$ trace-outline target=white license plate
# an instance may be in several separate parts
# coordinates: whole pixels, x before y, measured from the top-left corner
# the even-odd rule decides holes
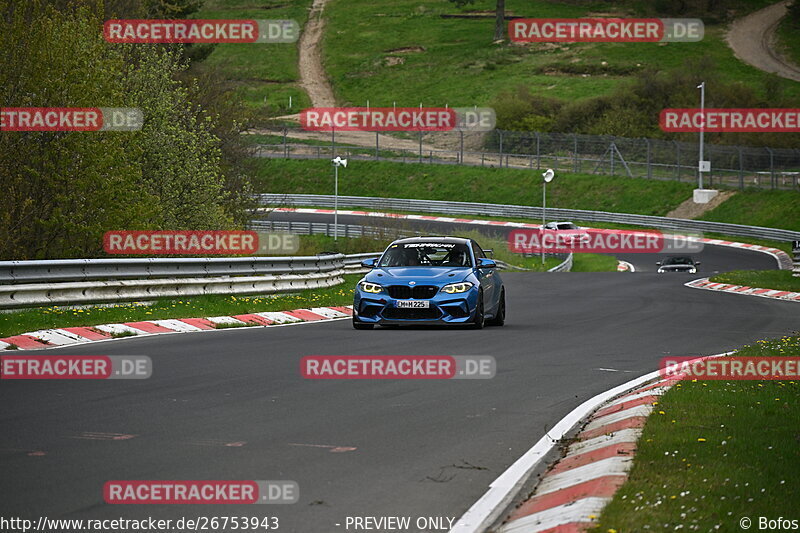
[[[426,300],[398,300],[395,305],[399,308],[430,308],[430,302]]]

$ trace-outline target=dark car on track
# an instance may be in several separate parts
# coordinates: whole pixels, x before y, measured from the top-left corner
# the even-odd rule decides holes
[[[487,258],[483,249],[472,239],[449,237],[416,237],[396,241],[390,244],[380,258],[365,260],[361,265],[371,269],[357,285],[354,298],[353,326],[357,329],[369,329],[376,325],[468,325],[478,329],[486,324],[502,326],[505,319],[505,289],[495,261]]]
[[[659,266],[658,273],[674,272],[693,273],[692,274],[697,272],[697,267],[702,263],[694,261],[691,257],[685,256],[676,256],[670,257],[656,263]]]

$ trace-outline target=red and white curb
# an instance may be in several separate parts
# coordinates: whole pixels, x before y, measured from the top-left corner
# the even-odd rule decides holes
[[[496,220],[490,220],[428,215],[402,214],[370,211],[348,210],[339,209],[338,214],[344,215],[411,220],[420,220],[434,222],[444,222],[477,225],[522,228],[541,228],[541,224],[537,224]],[[730,247],[754,251],[771,255],[778,263],[780,269],[791,270],[793,266],[793,261],[790,255],[779,249],[757,245],[717,239],[690,237],[690,240],[705,244]],[[314,214],[334,214],[334,209],[306,208],[291,208],[283,207],[274,209],[275,211]]]
[[[0,350],[15,349],[25,350],[40,349],[79,344],[113,339],[115,335],[143,336],[160,334],[194,332],[223,329],[233,327],[259,327],[348,318],[352,315],[352,306],[337,306],[333,307],[316,307],[277,312],[266,312],[225,316],[195,318],[152,320],[98,325],[85,327],[72,327],[34,331],[0,339]]]
[[[620,486],[625,482],[636,450],[636,444],[646,421],[659,397],[675,383],[675,378],[647,385],[606,403],[597,410],[567,450],[564,456],[543,475],[532,496],[513,511],[507,521],[498,529],[498,533],[563,533],[580,532],[596,525],[595,520]]]
[[[725,292],[736,294],[755,296],[780,300],[800,302],[800,292],[783,291],[774,289],[758,288],[721,283],[712,282],[707,278],[702,278],[686,283],[685,286],[693,288]]]

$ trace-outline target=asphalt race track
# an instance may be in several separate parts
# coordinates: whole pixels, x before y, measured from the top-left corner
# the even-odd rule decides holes
[[[343,531],[346,516],[428,516],[458,518],[502,472],[569,411],[587,398],[657,368],[662,356],[714,354],[760,339],[795,332],[800,324],[799,304],[685,288],[683,284],[699,275],[595,273],[550,274],[504,273],[508,299],[507,326],[476,331],[437,328],[353,330],[348,320],[280,327],[250,328],[124,339],[35,353],[83,355],[149,355],[153,361],[153,377],[147,380],[69,381],[0,381],[0,498],[4,516],[67,518],[172,518],[206,516],[279,516],[280,531],[305,532]],[[186,506],[166,505],[108,505],[103,502],[103,483],[117,479],[241,479],[294,480],[300,484],[300,501],[292,505]],[[306,355],[493,355],[497,361],[497,376],[490,380],[419,381],[310,381],[300,377],[299,360]],[[775,263],[769,256],[709,246],[701,257],[708,268],[771,268]]]
[[[338,220],[339,224],[346,224],[384,227],[425,232],[429,235],[458,235],[462,231],[486,233],[505,238],[513,228],[498,226],[488,226],[426,221],[410,219],[392,219],[369,217],[354,215],[339,215]],[[720,246],[707,245],[700,253],[690,255],[702,263],[698,269],[698,277],[721,271],[738,270],[764,270],[777,268],[777,263],[775,259],[764,253]],[[282,212],[276,211],[269,214],[268,220],[283,221],[333,223],[333,214]],[[633,264],[637,272],[657,272],[657,262],[667,255],[643,254],[616,254],[616,258]]]

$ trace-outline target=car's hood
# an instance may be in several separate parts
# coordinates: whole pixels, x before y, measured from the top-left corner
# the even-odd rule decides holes
[[[468,268],[436,267],[387,267],[374,269],[365,276],[366,281],[380,284],[395,283],[401,283],[406,284],[410,281],[414,281],[418,284],[431,283],[437,284],[442,283],[452,283],[461,282],[469,276],[472,270]]]
[[[660,267],[663,270],[682,271],[686,270],[687,271],[697,267],[695,267],[691,265],[664,265]]]

